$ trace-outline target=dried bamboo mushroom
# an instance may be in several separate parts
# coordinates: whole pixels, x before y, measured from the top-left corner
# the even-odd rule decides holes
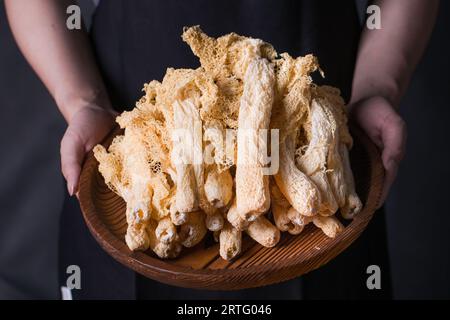
[[[204,221],[204,213],[200,211],[189,212],[187,222],[180,227],[179,237],[183,246],[188,247],[193,247],[201,241],[205,235],[207,231]]]
[[[332,188],[337,202],[340,208],[344,206],[346,202],[347,192],[347,186],[345,183],[345,178],[344,171],[343,162],[340,150],[340,139],[338,135],[335,140],[329,151],[328,156],[328,178]]]
[[[314,220],[313,221],[314,225],[321,229],[328,237],[333,238],[340,232],[342,231],[344,227],[343,226],[336,217],[332,216],[327,217],[323,216],[317,216],[312,219]]]
[[[250,223],[251,222],[247,219],[243,218],[239,213],[237,207],[236,199],[234,199],[227,213],[227,220],[232,224],[234,228],[241,231],[246,230]]]
[[[279,171],[275,176],[276,183],[281,191],[295,209],[303,215],[308,216],[315,216],[318,212],[320,201],[320,193],[317,187],[306,174],[299,170],[295,162],[295,144],[293,136],[288,136],[280,145],[280,166]]]
[[[163,243],[170,243],[176,240],[177,236],[178,237],[176,228],[172,221],[171,221],[170,217],[165,217],[159,221],[157,226],[155,230],[155,234],[158,240]]]
[[[292,225],[291,221],[287,215],[288,210],[291,206],[287,199],[283,195],[275,183],[271,182],[270,186],[271,198],[271,206],[272,212],[276,226],[281,231],[288,231]]]
[[[320,191],[320,196],[321,200],[319,209],[319,213],[323,215],[332,215],[338,210],[338,205],[336,201],[330,184],[327,175],[327,158],[330,146],[332,145],[333,137],[338,134],[336,122],[332,116],[317,100],[313,100],[310,109],[310,115],[311,139],[304,154],[297,159],[298,168],[307,174]]]
[[[294,225],[299,227],[303,227],[310,223],[313,219],[315,217],[309,216],[305,216],[300,213],[292,207],[287,211],[287,216]]]
[[[161,241],[157,236],[156,232],[158,225],[155,221],[152,221],[147,225],[146,230],[148,235],[149,241],[149,246],[152,250],[155,253],[161,258],[175,258],[181,252],[182,246],[177,236],[173,237],[170,241]]]
[[[228,223],[226,223],[223,228],[220,232],[219,236],[220,248],[220,256],[226,260],[230,260],[235,257],[241,252],[242,242],[242,232],[238,230]]]
[[[125,237],[125,241],[128,247],[132,250],[136,250],[145,251],[149,246],[149,242],[148,235],[146,231],[146,226],[141,224],[142,225],[134,225],[130,224],[127,228],[127,231]]]
[[[236,198],[238,214],[243,218],[252,221],[269,209],[270,203],[269,178],[265,173],[264,164],[260,162],[262,157],[260,153],[265,149],[260,138],[261,130],[268,129],[270,124],[271,111],[274,97],[274,84],[275,78],[273,68],[266,59],[258,58],[250,62],[245,74],[244,81],[244,87],[239,110],[238,149],[236,175]]]
[[[207,199],[214,207],[219,208],[225,207],[230,201],[233,195],[233,179],[228,169],[221,172],[217,170],[212,170],[208,172],[205,184],[205,191]]]
[[[351,169],[349,156],[348,152],[348,148],[343,144],[341,144],[339,149],[341,158],[343,161],[343,167],[345,183],[347,186],[347,193],[346,200],[344,205],[341,209],[342,216],[346,219],[352,219],[357,213],[361,211],[362,207],[361,201],[356,193],[354,183],[353,174]]]
[[[219,211],[214,212],[216,213],[206,215],[205,222],[206,228],[211,231],[220,231],[223,227],[225,221],[223,216],[221,212]]]
[[[179,148],[174,148],[172,156],[176,162],[175,165],[177,178],[176,181],[176,207],[178,212],[190,212],[198,210],[198,200],[197,183],[195,173],[195,156],[202,153],[202,148],[198,144],[198,139],[196,139],[196,130],[201,121],[198,110],[191,98],[183,101],[177,101],[173,104],[174,124],[174,129],[176,133],[175,139],[178,139],[176,146]]]
[[[296,235],[302,232],[304,225],[298,224],[294,217],[288,215],[289,211],[293,209],[288,201],[281,192],[276,184],[277,183],[272,182],[270,186],[271,194],[271,205],[273,217],[276,225],[279,230],[283,232],[287,231],[291,234]]]
[[[246,231],[249,236],[257,242],[263,246],[268,247],[273,247],[279,242],[280,238],[280,231],[267,219],[263,216],[259,216],[255,221],[251,222],[247,230]]]
[[[123,198],[127,204],[125,215],[128,224],[125,240],[131,250],[151,250],[161,258],[176,258],[184,247],[192,247],[199,243],[208,231],[213,232],[222,258],[228,260],[240,255],[242,244],[242,232],[246,232],[252,239],[264,246],[271,247],[278,243],[281,231],[297,235],[311,222],[329,237],[334,237],[344,228],[335,215],[339,208],[344,218],[351,219],[361,210],[362,204],[356,192],[349,156],[352,140],[347,125],[344,103],[337,88],[314,85],[310,74],[320,69],[317,58],[311,55],[294,58],[286,53],[278,54],[271,45],[261,40],[244,37],[233,33],[217,38],[208,37],[196,26],[184,29],[183,39],[199,59],[202,66],[196,69],[168,69],[162,81],[152,81],[144,85],[144,95],[133,110],[122,113],[116,120],[124,131],[123,135],[117,136],[107,150],[101,145],[94,147],[94,154],[99,163],[99,170],[109,188]],[[268,129],[279,129],[279,169],[272,178],[267,175],[268,158],[276,162],[277,144],[268,147],[264,135]]]
[[[177,226],[183,225],[187,221],[188,217],[188,214],[185,212],[179,212],[175,203],[173,200],[170,206],[170,216],[172,223]]]
[[[326,86],[316,88],[316,95],[324,109],[326,109],[329,117],[333,118],[338,127],[338,131],[335,135],[335,138],[330,147],[327,166],[328,176],[335,198],[339,205],[342,216],[346,219],[352,219],[356,214],[360,212],[362,208],[362,204],[355,190],[354,179],[350,163],[349,154],[353,141],[347,126],[347,119],[345,113],[344,100],[340,97],[339,92],[336,88]]]

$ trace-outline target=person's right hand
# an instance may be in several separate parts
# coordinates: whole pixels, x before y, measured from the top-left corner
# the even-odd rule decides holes
[[[109,109],[105,109],[95,105],[80,108],[71,118],[68,127],[62,139],[60,151],[61,155],[61,164],[62,172],[66,180],[68,191],[71,196],[78,191],[79,176],[81,172],[81,168],[86,154],[110,132],[115,123],[115,118],[117,114],[113,111]]]
[[[350,114],[351,118],[360,126],[381,151],[381,158],[385,171],[385,179],[382,193],[378,206],[382,206],[396,177],[399,165],[405,153],[407,134],[406,124],[390,102],[386,99],[380,96],[374,96],[354,103],[349,106]]]

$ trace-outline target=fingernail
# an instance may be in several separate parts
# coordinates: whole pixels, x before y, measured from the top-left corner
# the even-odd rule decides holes
[[[378,204],[377,205],[376,210],[380,209],[384,204],[385,201],[384,200],[380,200]]]
[[[394,164],[394,161],[392,160],[388,160],[386,164],[386,169],[390,169],[393,168]]]
[[[74,192],[74,188],[73,185],[69,185],[69,183],[67,186],[68,192],[70,196],[73,196]]]

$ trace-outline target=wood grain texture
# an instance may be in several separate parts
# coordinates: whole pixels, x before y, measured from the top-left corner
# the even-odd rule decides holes
[[[124,237],[126,229],[125,204],[122,199],[107,188],[98,170],[98,164],[91,151],[84,164],[80,180],[79,199],[84,218],[92,234],[102,247],[114,258],[128,267],[145,276],[164,283],[184,287],[218,290],[232,290],[262,286],[292,279],[322,266],[338,255],[357,239],[366,227],[375,211],[380,198],[384,179],[384,171],[378,150],[368,137],[357,128],[351,128],[355,143],[350,155],[357,191],[365,207],[351,222],[344,222],[346,226],[343,232],[333,239],[327,238],[321,231],[309,224],[299,236],[292,236],[284,232],[278,245],[273,248],[265,248],[244,236],[242,255],[231,261],[226,261],[220,258],[218,244],[214,242],[211,234],[194,248],[184,249],[178,258],[171,260],[160,260],[151,251],[143,252],[131,252],[125,244]],[[105,146],[109,145],[113,137],[121,131],[115,130],[104,142]]]

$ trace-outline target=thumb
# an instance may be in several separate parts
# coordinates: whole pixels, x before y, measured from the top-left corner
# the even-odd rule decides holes
[[[393,111],[393,112],[386,117],[381,129],[381,138],[383,146],[382,156],[382,160],[385,171],[385,179],[382,194],[379,205],[379,207],[384,203],[391,187],[396,177],[400,161],[402,160],[405,152],[407,131],[405,123],[399,115]]]
[[[85,149],[84,144],[82,140],[78,134],[73,130],[69,126],[64,135],[61,141],[60,151],[61,157],[61,167],[63,175],[66,179],[68,192],[71,196],[77,192],[78,187],[79,177],[81,170],[82,163],[84,159],[85,153]]]

